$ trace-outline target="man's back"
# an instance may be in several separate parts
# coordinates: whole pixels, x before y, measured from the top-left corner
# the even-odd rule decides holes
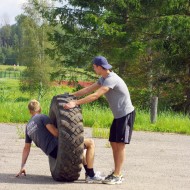
[[[57,145],[58,143],[56,138],[47,130],[46,125],[51,123],[51,121],[49,117],[45,115],[41,114],[35,114],[30,120],[27,125],[26,128],[26,137],[25,141],[26,143],[30,143],[33,141],[36,145],[37,147],[41,148],[44,153],[48,155],[49,155],[49,153],[53,151],[53,150]]]

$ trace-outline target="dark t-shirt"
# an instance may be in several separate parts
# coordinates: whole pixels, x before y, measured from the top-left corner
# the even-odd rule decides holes
[[[46,127],[47,124],[52,124],[52,123],[49,117],[45,115],[41,114],[35,114],[30,120],[26,126],[26,130],[25,143],[30,143],[33,141],[36,145],[37,147],[41,148],[43,152],[47,155],[49,155],[54,149],[58,144],[57,138],[52,135],[48,130]]]

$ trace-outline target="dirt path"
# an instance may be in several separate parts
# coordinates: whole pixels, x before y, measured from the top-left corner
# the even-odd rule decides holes
[[[126,158],[123,173],[125,177],[125,181],[120,185],[88,184],[84,183],[84,171],[83,169],[79,180],[73,183],[62,183],[54,181],[51,177],[47,156],[42,153],[40,149],[33,146],[27,163],[27,176],[19,178],[14,177],[19,170],[22,150],[24,143],[24,139],[18,139],[18,135],[15,128],[20,124],[0,124],[0,189],[5,190],[39,190],[51,190],[49,189],[61,190],[65,189],[70,190],[84,190],[88,189],[93,190],[113,190],[117,189],[134,190],[190,190],[190,136],[169,134],[138,132],[134,132],[131,145],[127,145]],[[107,140],[98,139],[94,139],[96,144],[95,170],[103,172],[107,174],[111,171],[113,166],[112,153],[111,149],[107,147]],[[85,127],[85,137],[91,137],[91,129]]]

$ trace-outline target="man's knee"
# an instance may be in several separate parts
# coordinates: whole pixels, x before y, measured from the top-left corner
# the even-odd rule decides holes
[[[87,149],[90,148],[95,148],[95,144],[93,139],[85,139],[84,142],[85,146]]]
[[[116,142],[110,142],[112,149],[120,150],[125,149],[126,144],[124,143],[122,143],[118,142],[120,143]]]
[[[95,147],[95,143],[93,139],[91,139],[90,138],[89,143],[91,147]]]

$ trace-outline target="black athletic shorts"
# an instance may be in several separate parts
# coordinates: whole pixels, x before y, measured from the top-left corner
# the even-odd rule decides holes
[[[135,119],[135,109],[134,111],[121,118],[115,119],[113,121],[111,126],[110,131],[109,141],[112,142],[121,142],[127,144],[129,144],[131,139],[133,128],[134,123]]]
[[[55,159],[57,158],[58,146],[56,146],[53,151],[48,155],[52,157]]]

